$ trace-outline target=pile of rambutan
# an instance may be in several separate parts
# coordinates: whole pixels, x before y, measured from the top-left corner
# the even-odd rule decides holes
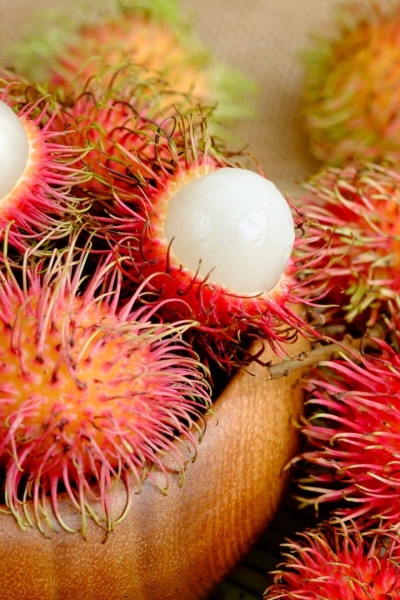
[[[128,513],[133,496],[149,478],[165,492],[171,477],[182,476],[196,457],[213,397],[238,367],[258,361],[269,378],[282,376],[294,369],[311,366],[303,381],[308,410],[298,424],[306,441],[304,451],[293,460],[304,504],[333,503],[331,519],[288,546],[286,569],[278,572],[265,598],[399,598],[400,466],[400,176],[395,139],[397,112],[386,117],[375,107],[373,117],[385,119],[383,129],[371,124],[370,103],[361,103],[375,83],[369,73],[391,65],[391,49],[373,65],[375,39],[396,42],[394,25],[400,6],[387,13],[369,0],[371,18],[352,1],[346,9],[355,21],[354,68],[339,58],[350,53],[336,39],[326,68],[331,77],[322,94],[311,74],[305,109],[315,152],[327,163],[304,184],[304,194],[290,201],[269,181],[256,161],[249,167],[246,154],[230,151],[215,130],[220,114],[212,106],[224,106],[214,84],[214,63],[189,48],[184,30],[164,10],[114,4],[114,15],[90,27],[82,21],[46,38],[40,35],[23,44],[16,70],[0,72],[1,193],[0,212],[0,463],[1,503],[22,528],[33,527],[46,534],[54,517],[59,528],[85,535],[89,518],[109,534]],[[310,352],[294,358],[289,348],[302,335],[314,345]],[[64,515],[59,496],[67,497],[79,518],[77,528]],[[122,483],[127,499],[121,511],[115,511],[114,489]],[[268,345],[282,361],[276,366],[263,363],[263,348]],[[366,76],[353,80],[368,53]],[[329,131],[331,123],[341,123],[340,131]],[[378,104],[387,105],[387,90]],[[352,37],[345,27],[344,44]]]
[[[0,462],[1,502],[22,528],[34,527],[45,533],[54,516],[59,527],[85,535],[88,518],[110,533],[128,512],[133,493],[139,493],[144,479],[151,478],[165,491],[170,476],[182,475],[196,456],[207,412],[213,409],[211,397],[239,366],[262,360],[262,346],[269,345],[284,361],[290,361],[290,345],[301,335],[313,340],[321,334],[306,320],[321,295],[315,260],[308,250],[314,230],[257,166],[246,168],[243,154],[228,151],[223,141],[213,134],[213,103],[218,102],[208,65],[180,49],[177,33],[149,11],[121,9],[98,27],[78,26],[62,52],[43,39],[50,67],[38,84],[34,69],[2,71],[0,82],[1,181],[0,224]],[[60,494],[67,497],[80,518],[79,527],[71,527],[59,503]],[[126,505],[116,513],[113,501],[114,490],[121,481],[126,490]],[[164,487],[153,473],[164,474]],[[142,41],[158,39],[162,47]],[[209,88],[197,89],[204,78]],[[101,56],[93,56],[94,48],[101,48]],[[252,341],[262,341],[256,352]],[[179,437],[183,451],[174,443]]]
[[[304,183],[304,192],[295,201],[296,207],[313,221],[313,232],[304,248],[311,256],[316,248],[313,280],[321,292],[320,301],[313,309],[312,319],[326,335],[311,351],[308,361],[314,364],[302,380],[306,396],[306,413],[297,425],[304,435],[304,450],[291,462],[298,490],[295,494],[303,506],[314,506],[317,519],[323,505],[324,523],[299,535],[298,541],[286,543],[282,563],[273,574],[274,580],[263,596],[269,600],[281,598],[316,600],[342,598],[362,600],[400,597],[400,317],[400,225],[399,112],[397,99],[399,92],[398,69],[400,6],[398,1],[381,3],[371,0],[360,2],[348,0],[337,7],[336,23],[324,40],[318,39],[307,56],[304,95],[304,115],[312,152],[323,162],[321,169]]]

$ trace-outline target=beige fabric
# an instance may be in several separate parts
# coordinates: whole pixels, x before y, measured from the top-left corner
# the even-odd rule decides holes
[[[325,23],[336,0],[250,0],[246,3],[241,0],[185,0],[185,6],[194,10],[196,17],[196,26],[201,36],[219,57],[247,72],[256,80],[260,88],[257,104],[260,114],[258,120],[240,123],[241,138],[250,144],[250,149],[260,161],[266,174],[283,191],[296,192],[295,182],[305,177],[318,167],[309,154],[305,137],[302,130],[299,112],[299,95],[302,77],[300,54],[309,39],[310,31],[318,30]]]
[[[316,166],[309,155],[302,131],[299,113],[299,90],[301,83],[301,71],[299,53],[304,47],[310,30],[319,29],[322,23],[326,23],[329,12],[335,0],[244,0],[182,0],[183,9],[191,16],[201,38],[215,52],[218,57],[248,73],[259,83],[260,91],[257,103],[260,113],[258,120],[237,124],[242,142],[249,142],[251,151],[256,155],[268,177],[274,181],[283,191],[295,191],[294,183],[314,170]],[[31,17],[34,10],[63,5],[66,0],[0,0],[0,41],[2,45],[17,40],[22,27]],[[104,6],[107,0],[87,0],[92,7]],[[73,11],[74,0],[70,0],[69,5]]]

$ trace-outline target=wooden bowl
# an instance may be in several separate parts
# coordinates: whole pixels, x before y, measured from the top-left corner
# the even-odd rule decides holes
[[[292,421],[301,411],[301,392],[296,383],[299,373],[268,382],[265,369],[257,364],[246,370],[241,370],[226,387],[215,402],[215,414],[207,416],[207,428],[200,446],[197,460],[189,466],[183,487],[176,475],[171,475],[168,493],[164,496],[153,482],[146,480],[140,493],[134,496],[132,506],[126,518],[116,526],[115,532],[105,538],[103,530],[89,520],[86,541],[80,534],[67,532],[54,523],[55,531],[48,538],[33,528],[23,532],[12,516],[0,513],[0,576],[2,600],[156,600],[196,600],[205,597],[245,555],[271,520],[279,505],[287,477],[282,470],[296,450],[298,437]],[[61,501],[61,510],[68,520],[77,518],[67,499]],[[126,497],[125,490],[116,490],[116,508],[123,508]],[[305,344],[300,342],[290,350],[297,354]]]

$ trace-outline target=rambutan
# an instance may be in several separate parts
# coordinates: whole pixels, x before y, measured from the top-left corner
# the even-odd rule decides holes
[[[152,169],[158,167],[158,162],[163,162],[166,169],[172,169],[170,146],[177,145],[177,153],[183,153],[188,142],[179,126],[179,115],[199,111],[195,106],[195,99],[190,95],[178,94],[157,77],[151,77],[147,69],[129,62],[115,67],[107,67],[88,80],[82,88],[78,86],[64,102],[60,102],[57,117],[51,125],[55,132],[62,132],[66,144],[86,150],[81,163],[93,176],[83,187],[98,199],[99,192],[108,199],[114,190],[133,196],[137,185],[153,176]]]
[[[308,441],[309,448],[295,460],[308,474],[300,479],[300,487],[307,492],[307,497],[301,499],[306,503],[317,506],[322,502],[337,502],[333,513],[339,518],[345,520],[361,518],[381,521],[382,527],[399,529],[400,523],[400,479],[399,475],[400,455],[400,336],[398,312],[398,305],[387,325],[390,342],[376,338],[366,338],[372,349],[361,354],[355,352],[343,353],[341,357],[323,362],[308,374],[304,384],[309,396],[307,404],[310,416],[304,420],[301,429]]]
[[[308,52],[304,94],[304,107],[305,125],[309,134],[311,148],[316,157],[328,163],[342,163],[351,158],[377,159],[391,155],[397,162],[400,157],[400,122],[398,114],[400,99],[400,71],[398,61],[400,26],[400,4],[398,0],[383,2],[376,0],[341,2],[327,32],[315,40],[313,48]]]
[[[78,183],[82,183],[88,176],[75,165],[83,153],[82,149],[70,146],[55,139],[61,137],[52,131],[52,123],[55,117],[55,106],[48,96],[44,96],[39,89],[5,71],[0,71],[0,135],[1,139],[0,152],[1,165],[0,204],[0,226],[3,231],[8,230],[8,241],[20,250],[34,244],[39,233],[46,237],[49,233],[54,238],[63,237],[71,231],[72,223],[79,221],[79,214],[86,207],[74,195],[72,190]]]
[[[51,10],[40,14],[32,24],[32,32],[27,34],[10,53],[12,63],[28,77],[48,84],[51,91],[68,95],[109,66],[116,67],[129,61],[148,70],[142,70],[143,81],[156,75],[167,83],[170,89],[181,95],[189,93],[203,105],[217,105],[216,117],[220,120],[226,118],[248,117],[253,114],[252,101],[256,86],[240,72],[217,61],[195,35],[188,22],[184,19],[179,0],[144,2],[111,0],[107,4],[107,10],[94,11],[89,22],[87,16],[88,7],[83,2],[74,6],[74,13]]]
[[[394,600],[400,597],[400,546],[398,538],[394,536],[383,536],[373,532],[361,532],[356,529],[350,529],[323,524],[318,529],[306,531],[300,534],[298,540],[285,543],[284,562],[279,565],[279,569],[273,572],[274,582],[264,593],[265,600],[277,600],[283,598],[287,600]]]
[[[50,512],[63,528],[70,529],[59,508],[59,493],[65,492],[81,516],[81,531],[85,534],[86,521],[89,516],[109,531],[125,515],[134,489],[138,490],[143,479],[152,476],[153,467],[164,474],[168,486],[168,471],[184,472],[188,461],[196,456],[197,438],[194,432],[202,433],[201,415],[210,407],[209,387],[205,371],[194,352],[182,339],[182,334],[193,324],[187,321],[169,325],[154,316],[157,306],[134,306],[140,292],[124,305],[120,304],[120,270],[109,259],[102,261],[89,280],[83,273],[89,250],[78,251],[73,244],[67,251],[54,251],[51,257],[33,265],[27,255],[22,265],[12,264],[6,256],[1,274],[0,301],[0,471],[2,475],[4,502],[23,528],[28,525],[42,529],[42,522]],[[126,486],[127,504],[121,515],[113,513],[113,489],[119,480]],[[189,460],[173,442],[178,435],[190,456]],[[95,503],[102,508],[98,515],[90,506]]]
[[[306,192],[297,199],[296,205],[310,221],[315,220],[314,236],[310,235],[308,252],[315,256],[313,286],[325,289],[325,297],[320,314],[325,321],[332,322],[341,319],[364,326],[373,324],[385,310],[386,304],[400,293],[400,247],[399,243],[400,201],[400,175],[394,168],[371,163],[359,162],[343,167],[326,167],[303,184]],[[310,296],[315,292],[310,288]]]
[[[222,362],[229,364],[231,349],[243,347],[243,336],[265,338],[279,353],[281,345],[295,340],[299,331],[307,335],[311,330],[290,304],[302,302],[302,293],[295,276],[295,270],[304,268],[305,259],[299,267],[291,256],[295,240],[295,224],[301,226],[302,218],[294,219],[288,201],[264,175],[246,169],[219,151],[212,138],[205,118],[200,117],[200,127],[193,116],[181,119],[185,144],[181,149],[172,143],[169,147],[170,159],[143,164],[137,156],[130,157],[146,174],[146,180],[131,197],[120,198],[116,195],[114,203],[106,206],[110,215],[99,219],[111,246],[127,258],[122,267],[127,278],[136,285],[152,276],[148,287],[158,300],[175,300],[162,305],[161,312],[166,320],[194,319],[200,323],[195,330],[201,345]]]

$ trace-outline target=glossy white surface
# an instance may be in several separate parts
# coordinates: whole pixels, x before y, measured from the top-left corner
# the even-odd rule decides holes
[[[12,191],[25,171],[29,155],[29,141],[24,127],[17,115],[14,112],[5,102],[0,101],[0,202]]]
[[[171,198],[164,230],[169,242],[173,237],[172,250],[179,262],[196,272],[201,260],[200,274],[204,277],[210,272],[209,280],[226,286],[236,293],[250,295],[272,291],[286,267],[292,251],[295,236],[293,218],[287,201],[272,182],[251,171],[238,168],[223,168],[202,176],[183,187]]]

